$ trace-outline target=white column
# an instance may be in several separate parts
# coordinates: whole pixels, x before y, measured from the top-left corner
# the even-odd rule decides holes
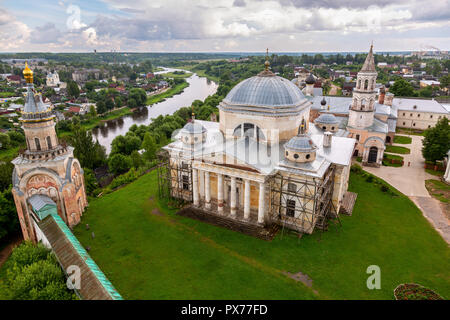
[[[230,205],[231,209],[230,212],[232,217],[236,217],[236,179],[235,177],[231,177],[231,188],[230,193],[231,191],[230,198]]]
[[[198,173],[197,169],[193,169],[193,173],[192,174],[193,180],[192,184],[193,188],[193,202],[194,206],[198,206],[199,205],[199,201],[198,184]]]
[[[244,219],[247,220],[249,219],[250,215],[250,181],[246,179],[244,185]]]
[[[217,175],[217,180],[218,186],[217,191],[218,189],[218,199],[217,197],[218,203],[218,211],[221,215],[223,212],[223,204],[224,206],[223,199],[223,175],[219,173]]]
[[[198,173],[199,179],[199,189],[200,199],[203,200],[204,200],[205,192],[204,187],[205,189],[204,180],[204,172],[203,170],[199,170],[199,175]]]
[[[265,205],[265,187],[264,183],[260,183],[259,188],[259,199],[258,218],[258,222],[259,224],[263,224],[264,223]]]
[[[206,209],[210,209],[211,207],[211,203],[210,186],[210,173],[207,171],[206,170],[204,174],[205,176],[205,205]]]

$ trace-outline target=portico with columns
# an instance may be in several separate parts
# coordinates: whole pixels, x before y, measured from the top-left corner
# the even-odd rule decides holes
[[[257,223],[260,225],[264,225],[266,218],[266,209],[269,198],[267,194],[267,176],[244,170],[220,166],[198,161],[192,162],[193,180],[193,202],[194,206],[215,212],[222,215],[238,220]],[[206,195],[202,200],[201,194]],[[197,177],[203,177],[198,180]]]

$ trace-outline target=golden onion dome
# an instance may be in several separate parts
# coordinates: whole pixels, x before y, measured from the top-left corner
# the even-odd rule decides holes
[[[33,83],[33,72],[28,66],[27,61],[25,64],[25,69],[23,71],[24,78],[25,78],[27,83]]]

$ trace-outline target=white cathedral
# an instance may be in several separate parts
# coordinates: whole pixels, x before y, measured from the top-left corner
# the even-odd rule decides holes
[[[325,129],[309,122],[312,103],[294,83],[271,72],[266,60],[266,69],[257,75],[237,84],[219,105],[219,122],[192,120],[177,134],[176,141],[164,147],[168,154],[167,169],[160,180],[168,181],[168,188],[172,197],[192,202],[193,206],[205,215],[215,215],[246,224],[260,226],[275,224],[304,233],[312,233],[316,227],[325,229],[328,219],[338,217],[344,197],[348,196],[347,189],[351,163],[357,140],[346,136],[338,127],[331,124]]]

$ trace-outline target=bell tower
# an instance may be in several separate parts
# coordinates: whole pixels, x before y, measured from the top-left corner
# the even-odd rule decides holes
[[[376,98],[375,84],[376,84],[377,73],[375,69],[375,65],[373,53],[373,45],[371,45],[370,50],[360,71],[357,75],[357,81],[355,89],[353,91],[352,103],[350,108],[348,125],[351,127],[361,129],[369,127],[373,124],[375,110],[374,109]]]
[[[24,239],[36,242],[40,240],[40,233],[38,229],[40,218],[33,210],[30,200],[33,196],[34,205],[37,198],[39,203],[44,204],[50,199],[57,205],[58,213],[66,224],[71,227],[77,224],[87,204],[83,171],[78,161],[73,155],[73,148],[59,142],[55,130],[55,117],[50,106],[43,103],[41,94],[36,91],[33,84],[33,73],[26,63],[23,73],[27,83],[27,89],[24,110],[20,119],[26,137],[27,149],[19,152],[19,156],[12,161],[14,168],[12,180],[13,184],[12,192],[15,202]]]

